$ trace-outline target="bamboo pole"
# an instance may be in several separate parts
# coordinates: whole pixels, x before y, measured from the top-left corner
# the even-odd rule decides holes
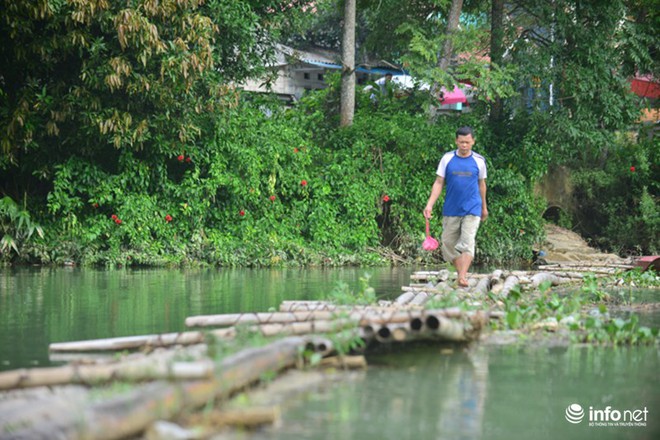
[[[490,288],[491,283],[491,279],[488,277],[483,277],[485,278],[481,278],[473,290],[474,293],[481,296],[485,296],[488,292]]]
[[[223,360],[216,373],[211,379],[180,382],[157,381],[137,386],[128,391],[100,402],[95,402],[83,399],[66,403],[67,412],[75,416],[54,423],[49,414],[56,413],[57,408],[51,408],[50,413],[25,411],[19,412],[12,412],[11,416],[0,415],[0,421],[6,433],[8,425],[14,428],[8,438],[14,439],[53,438],[111,440],[136,436],[156,420],[171,418],[185,409],[197,408],[217,398],[221,398],[257,380],[266,372],[280,370],[294,365],[301,349],[310,340],[300,337],[287,337],[263,347],[244,350]],[[49,437],[43,436],[44,427],[48,429]]]
[[[350,319],[357,320],[362,323],[374,321],[385,322],[405,322],[411,317],[411,311],[403,311],[398,308],[359,308],[352,310],[347,306],[346,310],[332,312],[328,311],[282,312],[260,313],[231,314],[209,315],[190,317],[185,320],[187,325],[192,324],[197,327],[208,326],[255,322],[261,320],[260,324],[272,323],[289,324],[296,322],[315,321],[326,321],[334,319]]]
[[[398,305],[405,305],[409,303],[414,297],[415,296],[415,292],[411,291],[407,291],[400,295],[395,299],[395,303]]]
[[[232,326],[242,324],[259,324],[286,323],[315,320],[326,320],[335,318],[337,313],[326,310],[314,310],[312,311],[284,312],[252,313],[222,314],[214,315],[204,315],[187,317],[184,324],[188,327],[225,326]]]
[[[318,365],[321,367],[328,367],[350,369],[367,369],[367,363],[366,358],[362,355],[353,355],[351,356],[335,356],[323,358]]]
[[[513,275],[509,275],[505,280],[500,294],[502,296],[507,297],[511,290],[515,288],[515,287],[519,285],[519,279],[517,276]]]
[[[531,281],[532,287],[535,288],[539,287],[539,285],[545,282],[550,282],[554,286],[560,284],[560,280],[558,276],[553,273],[547,272],[548,273],[541,272],[532,276]]]
[[[98,339],[94,340],[53,343],[49,345],[49,352],[74,352],[97,351],[116,351],[136,349],[147,347],[165,347],[177,345],[190,345],[205,342],[206,335],[201,331],[173,333]],[[214,337],[222,339],[235,336],[235,329],[221,329],[210,332]]]
[[[338,311],[345,310],[346,307],[341,305],[336,305],[328,303],[320,303],[315,304],[309,303],[293,303],[285,304],[284,302],[280,305],[279,310],[281,312],[288,312],[311,311]]]
[[[159,362],[153,359],[147,358],[138,361],[113,364],[89,365],[68,365],[57,367],[14,370],[0,373],[0,390],[41,386],[47,386],[66,384],[92,384],[105,382],[113,380],[134,381],[163,379],[174,380],[184,380],[208,378],[213,375],[214,364],[209,360],[202,360],[191,362]]]
[[[427,292],[419,292],[414,295],[414,297],[410,300],[409,304],[412,305],[417,305],[421,306],[427,302],[429,300],[430,296]]]
[[[462,342],[467,340],[465,333],[465,324],[457,320],[449,319],[439,314],[435,315],[433,314],[429,314],[426,319],[425,323],[427,328],[440,338],[444,340],[451,341]]]
[[[147,347],[162,347],[176,345],[188,345],[200,343],[206,341],[206,334],[202,332],[184,332],[159,335],[151,335],[68,342],[51,344],[48,349],[52,352],[69,352],[102,351],[136,349]],[[253,325],[246,328],[246,332],[259,333],[266,337],[286,335],[300,335],[318,332],[325,333],[339,330],[351,326],[358,326],[358,320],[350,319],[323,320],[285,323]],[[236,328],[232,327],[224,329],[219,329],[208,332],[208,335],[218,339],[230,339],[236,336]]]
[[[206,427],[211,427],[216,429],[229,426],[248,428],[256,428],[263,425],[268,425],[276,423],[280,418],[280,411],[278,406],[268,406],[266,407],[259,407],[235,409],[218,409],[206,411],[202,414],[194,414],[189,416],[187,420],[188,424],[196,425]],[[208,436],[203,434],[201,438],[212,438],[214,432],[207,432]]]
[[[337,319],[335,320],[329,320],[311,321],[297,322],[278,324],[265,324],[254,326],[254,330],[259,332],[264,336],[268,337],[272,336],[291,335],[302,335],[314,333],[325,333],[334,332],[349,327],[357,327],[358,321],[354,319]]]

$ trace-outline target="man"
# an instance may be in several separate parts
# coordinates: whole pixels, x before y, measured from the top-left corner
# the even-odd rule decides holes
[[[475,140],[472,127],[460,127],[456,133],[456,150],[448,152],[442,157],[437,170],[437,176],[432,188],[431,193],[424,211],[424,216],[428,219],[432,217],[432,210],[446,183],[446,194],[443,207],[443,230],[441,239],[443,256],[446,261],[451,261],[457,270],[458,284],[462,288],[468,286],[467,273],[473,261],[475,249],[475,237],[481,221],[485,221],[488,216],[486,197],[486,184],[485,180],[487,176],[486,163],[484,157],[472,151]]]

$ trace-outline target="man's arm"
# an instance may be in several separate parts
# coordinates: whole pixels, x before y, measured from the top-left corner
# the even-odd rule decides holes
[[[481,221],[485,221],[487,219],[488,215],[488,211],[486,198],[487,188],[485,179],[479,179],[478,184],[479,182],[479,190],[481,198],[482,204],[482,206]]]
[[[432,213],[433,207],[435,203],[440,196],[442,192],[444,184],[444,178],[440,176],[437,176],[432,187],[431,193],[426,206],[423,212],[426,218],[432,218]]]

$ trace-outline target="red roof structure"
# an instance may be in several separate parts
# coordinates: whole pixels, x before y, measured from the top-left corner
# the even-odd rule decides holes
[[[635,76],[631,81],[631,88],[632,92],[641,97],[656,99],[660,98],[660,83],[656,81],[649,75]]]

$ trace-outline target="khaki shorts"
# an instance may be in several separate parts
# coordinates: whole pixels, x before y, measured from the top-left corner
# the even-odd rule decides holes
[[[452,262],[463,253],[469,253],[473,258],[475,251],[475,239],[480,223],[481,218],[477,216],[469,215],[464,217],[451,216],[443,217],[442,248],[443,258],[448,262]]]

